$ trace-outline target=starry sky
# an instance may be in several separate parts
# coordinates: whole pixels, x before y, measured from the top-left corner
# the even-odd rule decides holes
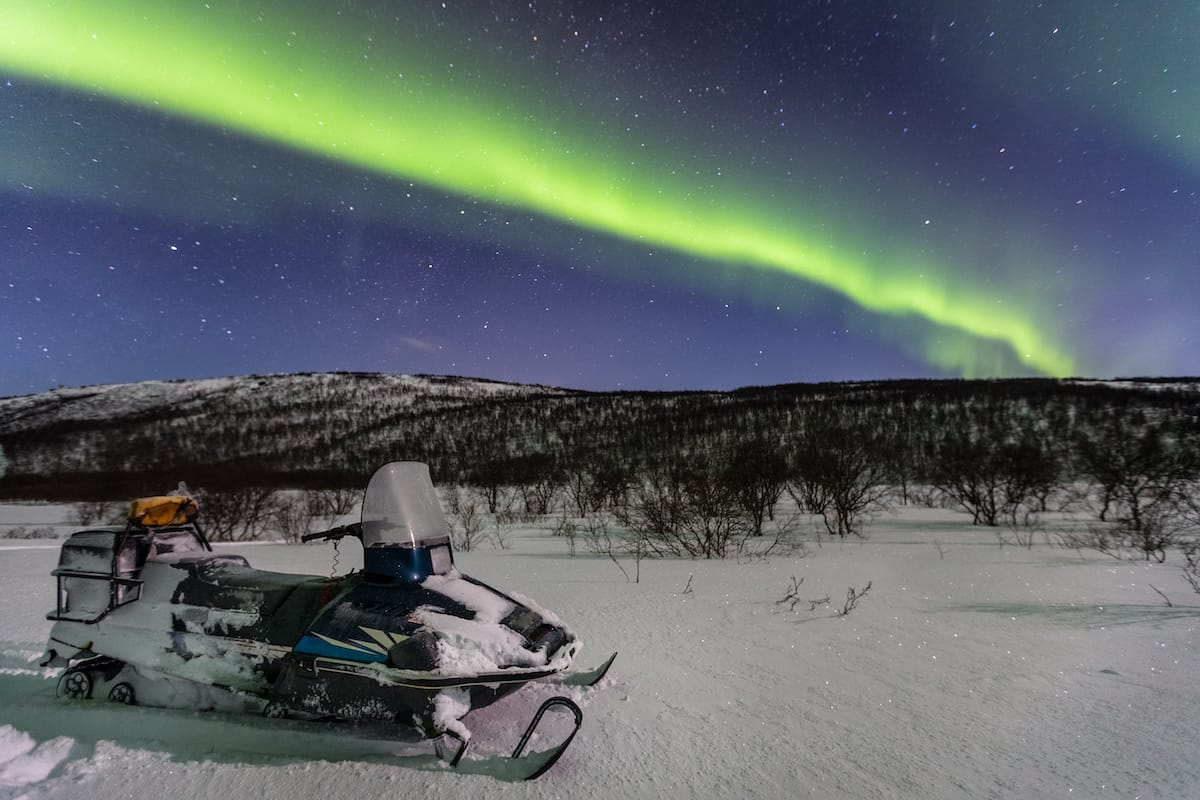
[[[918,377],[1200,375],[1200,7],[1192,0],[1022,2],[1006,0],[637,3],[332,0],[48,1],[0,5],[0,396],[85,384],[275,372],[343,370],[452,374],[595,389],[722,389],[783,382]]]

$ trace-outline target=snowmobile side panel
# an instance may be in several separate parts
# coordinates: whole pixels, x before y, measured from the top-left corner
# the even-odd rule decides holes
[[[201,624],[203,632],[218,636],[262,640],[271,645],[292,646],[301,638],[313,617],[345,589],[346,580],[254,570],[239,556],[209,556],[203,558],[178,561],[170,565],[186,572],[171,595],[171,603],[182,608],[196,607],[242,613],[245,624],[238,625],[239,614],[209,614]],[[175,617],[175,630],[187,630],[195,621],[184,613]]]

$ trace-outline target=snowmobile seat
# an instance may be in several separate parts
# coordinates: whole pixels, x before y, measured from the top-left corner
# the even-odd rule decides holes
[[[242,556],[221,554],[195,558],[186,557],[172,563],[176,567],[184,569],[189,573],[178,585],[171,599],[172,603],[243,612],[255,620],[253,630],[241,632],[263,638],[274,644],[293,644],[312,620],[318,610],[330,601],[342,587],[342,580],[254,569]]]

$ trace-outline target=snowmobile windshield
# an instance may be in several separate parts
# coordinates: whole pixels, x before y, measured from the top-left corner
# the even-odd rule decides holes
[[[428,465],[416,462],[392,462],[378,469],[370,479],[365,493],[361,521],[363,547],[398,546],[415,548],[446,542],[449,535],[449,527],[430,477]]]

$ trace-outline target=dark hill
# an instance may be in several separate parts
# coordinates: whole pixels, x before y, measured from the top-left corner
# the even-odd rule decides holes
[[[717,459],[748,440],[784,450],[813,417],[833,419],[872,439],[882,454],[905,454],[903,460],[916,462],[948,430],[970,429],[974,436],[999,441],[1035,436],[1068,458],[1078,432],[1114,422],[1164,422],[1192,437],[1200,418],[1200,381],[1193,379],[1098,381],[1034,379],[973,381],[931,380],[749,387],[730,392],[639,392],[597,393],[451,377],[334,373],[260,376],[73,388],[0,400],[0,444],[10,463],[0,483],[0,497],[71,499],[92,496],[109,498],[169,488],[182,479],[197,487],[222,488],[245,483],[274,486],[335,485],[359,487],[375,465],[393,459],[428,461],[438,481],[462,481],[482,468],[519,469],[523,463],[567,464],[600,458],[623,465],[653,463],[674,458]]]

